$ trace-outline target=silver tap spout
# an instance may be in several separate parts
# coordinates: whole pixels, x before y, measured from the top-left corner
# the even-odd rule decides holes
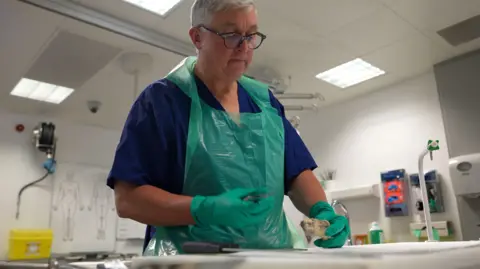
[[[347,238],[346,244],[350,246],[353,245],[352,236],[351,234],[350,219],[347,208],[346,207],[344,204],[337,200],[333,200],[331,204],[332,208],[334,209],[337,214],[344,215],[347,219],[347,225],[349,226],[349,230],[348,239]],[[338,212],[336,208],[340,208],[342,212]]]

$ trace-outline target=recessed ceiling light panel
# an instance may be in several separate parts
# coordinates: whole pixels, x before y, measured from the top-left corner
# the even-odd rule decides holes
[[[140,8],[141,8],[157,14],[164,16],[175,6],[183,0],[122,0]]]
[[[348,62],[321,73],[315,77],[326,82],[341,88],[346,88],[363,82],[368,80],[379,76],[385,74],[385,71],[382,70],[359,58]]]
[[[47,83],[24,78],[23,77],[20,81],[11,92],[10,95],[45,102],[56,104],[59,104],[75,91],[72,89]]]

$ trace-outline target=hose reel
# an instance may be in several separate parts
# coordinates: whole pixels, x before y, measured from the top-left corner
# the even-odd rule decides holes
[[[46,153],[47,159],[43,164],[43,168],[47,171],[42,177],[23,186],[19,191],[17,195],[16,215],[16,219],[19,219],[20,214],[21,198],[24,191],[28,188],[46,179],[49,175],[54,173],[56,169],[55,151],[56,149],[55,125],[50,122],[41,122],[34,128],[32,140],[35,147],[40,151]]]
[[[55,150],[56,146],[55,127],[54,123],[41,122],[34,128],[33,133],[33,138],[34,146],[40,151],[46,154],[48,159],[54,158]]]

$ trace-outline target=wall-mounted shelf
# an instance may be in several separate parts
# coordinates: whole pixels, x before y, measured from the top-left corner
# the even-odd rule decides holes
[[[342,200],[353,199],[364,198],[375,197],[379,198],[380,196],[380,184],[375,184],[361,186],[345,189],[331,190],[327,190],[327,197],[331,200]]]

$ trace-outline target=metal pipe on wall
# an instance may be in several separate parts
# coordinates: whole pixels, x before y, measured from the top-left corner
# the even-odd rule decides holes
[[[318,99],[322,101],[326,100],[325,99],[320,93],[284,93],[282,94],[277,94],[274,96],[278,99]]]
[[[284,105],[284,108],[287,112],[288,110],[301,111],[307,110],[312,111],[316,111],[318,110],[318,106],[315,104],[311,105],[308,105],[310,106],[304,105]]]

